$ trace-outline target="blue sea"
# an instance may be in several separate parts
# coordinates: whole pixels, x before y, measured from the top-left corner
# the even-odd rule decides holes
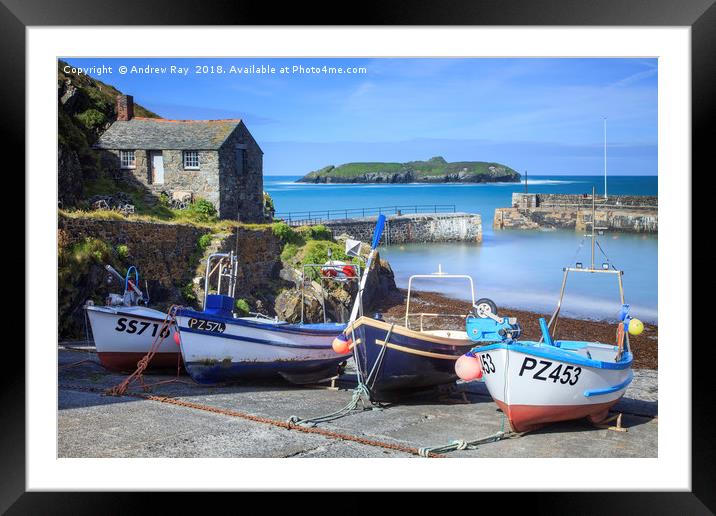
[[[580,261],[586,264],[590,261],[590,241],[575,231],[538,231],[492,230],[495,208],[511,206],[511,193],[525,191],[524,183],[477,184],[321,185],[294,183],[300,175],[264,176],[264,189],[273,197],[277,212],[384,207],[402,205],[454,204],[457,211],[482,214],[484,239],[481,244],[463,243],[395,245],[381,248],[381,255],[390,261],[399,287],[405,288],[411,275],[436,271],[439,265],[450,274],[466,274],[473,277],[477,297],[490,297],[501,307],[550,312],[556,304],[562,279],[562,268]],[[657,322],[657,262],[658,236],[609,232],[598,238],[602,248],[614,266],[622,270],[626,301],[632,308],[632,315],[648,322]],[[577,275],[570,276],[562,311],[563,315],[597,319],[615,319],[620,309],[616,277],[609,275]],[[529,176],[529,193],[590,193],[594,185],[599,195],[604,191],[603,176]],[[613,176],[608,178],[608,194],[658,195],[657,176]],[[422,290],[433,290],[452,297],[470,299],[467,283],[424,280],[413,285]],[[606,259],[597,248],[595,261],[601,264]]]

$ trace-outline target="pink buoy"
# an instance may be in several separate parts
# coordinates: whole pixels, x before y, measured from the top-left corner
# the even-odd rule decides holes
[[[479,379],[482,377],[482,369],[480,360],[477,356],[463,355],[456,360],[455,367],[455,371],[459,378],[465,381],[469,381]]]
[[[176,345],[179,346],[180,346],[180,340],[178,332],[174,332],[173,337],[173,339]]]

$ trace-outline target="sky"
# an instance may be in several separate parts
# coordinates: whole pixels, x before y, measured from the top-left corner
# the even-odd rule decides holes
[[[170,119],[203,119],[242,118],[264,152],[264,173],[268,175],[301,175],[324,166],[356,161],[382,161],[401,162],[442,156],[449,161],[494,161],[533,175],[602,175],[604,168],[604,116],[607,120],[607,169],[613,175],[657,175],[657,59],[569,58],[402,58],[338,59],[236,58],[169,59],[157,58],[64,58],[70,65],[86,69],[89,75],[134,96],[135,102]],[[354,71],[339,74],[323,66]],[[262,74],[245,70],[253,65]],[[120,66],[127,66],[128,73],[120,74]],[[159,68],[148,74],[146,66]]]

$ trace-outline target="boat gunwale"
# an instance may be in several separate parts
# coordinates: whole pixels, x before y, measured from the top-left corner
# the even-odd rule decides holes
[[[413,338],[418,340],[450,346],[469,347],[475,347],[474,342],[469,339],[454,339],[446,337],[438,337],[414,330],[405,327],[397,324],[392,324],[374,319],[364,316],[362,316],[355,321],[347,326],[343,332],[345,334],[349,334],[349,332],[358,330],[363,325],[388,331],[392,328],[392,333],[400,335],[409,338]]]
[[[221,338],[225,338],[231,340],[236,340],[256,344],[279,347],[294,349],[332,350],[331,345],[318,345],[298,344],[280,343],[273,341],[225,333],[211,332],[193,329],[188,327],[179,326],[179,332],[190,333],[206,336]]]
[[[481,346],[477,351],[479,353],[490,351],[497,349],[503,349],[507,351],[512,351],[523,354],[530,354],[543,358],[547,358],[563,362],[571,363],[582,366],[596,369],[613,370],[622,370],[631,368],[633,360],[633,354],[627,351],[623,355],[620,361],[614,362],[602,361],[583,357],[571,351],[561,349],[555,346],[551,349],[544,345],[536,346],[527,345],[523,342],[515,341],[489,344],[485,346]],[[525,341],[538,344],[536,341]]]
[[[177,312],[177,317],[193,317],[198,319],[209,320],[215,322],[219,322],[261,330],[271,331],[279,333],[287,333],[310,336],[321,336],[338,335],[345,330],[345,324],[341,323],[323,323],[335,326],[332,328],[327,328],[323,329],[315,328],[316,324],[311,322],[312,328],[301,328],[299,324],[288,323],[284,321],[269,324],[257,322],[250,322],[242,318],[231,318],[190,309],[182,309]],[[177,320],[177,326],[179,326],[181,331],[186,331],[187,327],[181,327]],[[197,315],[188,315],[187,311]]]
[[[114,307],[93,305],[91,306],[83,307],[88,311],[114,316],[124,316],[139,319],[146,319],[156,321],[165,321],[167,314],[158,310],[156,310],[158,314],[162,314],[162,316],[157,315],[157,316],[133,313],[115,309]],[[156,309],[146,308],[150,310],[154,310]],[[139,308],[145,308],[144,306]]]

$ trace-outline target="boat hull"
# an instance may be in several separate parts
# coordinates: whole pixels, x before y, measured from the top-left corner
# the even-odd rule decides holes
[[[268,322],[253,318],[227,318],[189,310],[181,310],[177,316],[181,351],[187,371],[196,383],[211,384],[257,379],[283,378],[295,383],[313,383],[335,376],[339,371],[339,365],[347,359],[332,351],[332,341],[345,328],[343,324],[307,325]]]
[[[481,362],[485,384],[494,400],[507,417],[513,430],[520,432],[535,430],[549,423],[585,418],[598,423],[606,418],[610,409],[622,397],[633,377],[631,353],[619,362],[602,362],[581,356],[570,357],[570,353],[547,346],[532,346],[513,342],[488,345],[475,351]],[[581,350],[616,352],[615,347],[594,343],[600,348],[585,346]]]
[[[86,309],[100,363],[106,368],[113,371],[133,371],[137,366],[137,362],[150,351],[166,317],[166,313],[149,308],[136,306],[124,307],[89,306]],[[174,329],[171,327],[165,331],[166,337],[159,345],[157,352],[148,366],[147,370],[155,370],[177,368],[181,363],[181,353],[173,338]]]
[[[355,333],[355,355],[366,378],[372,394],[377,398],[391,398],[408,394],[412,391],[453,383],[457,378],[455,371],[455,361],[475,345],[467,337],[465,332],[453,332],[458,338],[438,337],[396,325],[391,328],[391,324],[361,316],[345,333],[350,337]],[[370,371],[377,367],[372,377],[368,378]],[[386,345],[389,331],[390,336]]]

